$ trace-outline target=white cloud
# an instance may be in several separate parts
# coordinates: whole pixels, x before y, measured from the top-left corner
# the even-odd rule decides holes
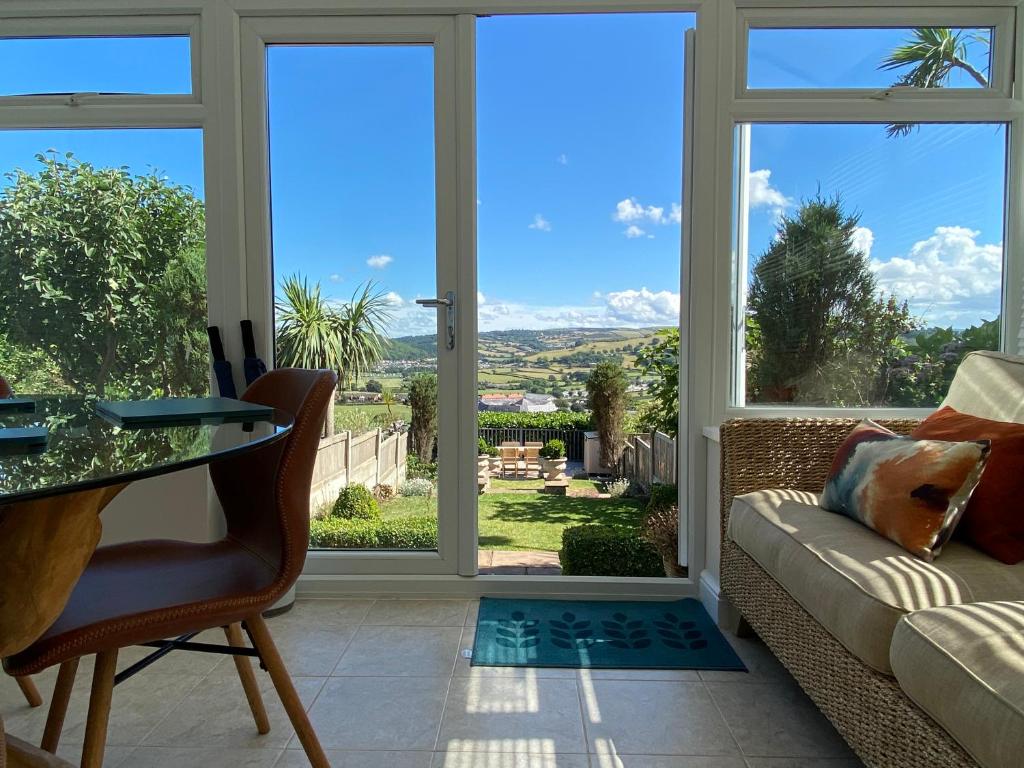
[[[748,179],[748,186],[749,204],[752,209],[763,207],[770,208],[776,217],[780,216],[792,205],[793,201],[771,185],[770,180],[772,173],[771,169],[761,169],[750,172]]]
[[[329,280],[334,283],[342,282],[343,278],[340,274],[334,273],[329,276]]]
[[[612,220],[625,223],[636,222],[648,222],[661,225],[673,223],[678,224],[681,220],[681,206],[677,203],[672,203],[668,215],[664,206],[644,205],[635,197],[630,197],[617,202],[615,211],[612,215]]]
[[[670,212],[668,218],[670,222],[678,224],[681,223],[681,215],[682,217],[681,205],[678,203],[672,203]]]
[[[859,226],[853,231],[852,244],[854,248],[863,253],[865,257],[870,257],[874,241],[874,235],[871,229],[863,226]]]
[[[404,305],[404,300],[396,291],[387,292],[384,297],[385,301],[392,307],[399,307]]]
[[[873,259],[870,265],[884,294],[894,293],[897,297],[908,299],[915,314],[925,317],[927,322],[954,325],[961,327],[994,317],[1000,304],[1003,252],[1002,245],[978,243],[980,232],[959,226],[937,227],[931,236],[914,244],[906,255],[885,260]]]
[[[482,305],[486,303],[486,298],[483,292],[477,291],[477,301],[478,305]]]
[[[639,290],[630,289],[608,293],[606,297],[606,310],[609,318],[618,324],[640,325],[671,324],[678,322],[680,301],[680,295],[666,290],[653,292],[644,287]]]
[[[629,225],[624,232],[625,236],[630,239],[642,237],[646,234],[645,230],[635,225]]]
[[[381,254],[377,255],[374,255],[368,258],[366,262],[369,267],[376,269],[382,269],[393,262],[393,257],[386,254]]]
[[[540,214],[538,213],[534,215],[533,222],[527,226],[528,228],[540,231],[549,232],[552,228],[551,223]]]
[[[568,165],[569,161],[568,157],[565,153],[561,153],[557,158],[557,162],[561,165]]]

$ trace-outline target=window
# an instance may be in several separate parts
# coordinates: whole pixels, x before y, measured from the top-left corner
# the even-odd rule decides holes
[[[150,35],[129,37],[33,37],[0,39],[0,96],[87,93],[122,94],[192,94],[190,39],[187,35]]]
[[[741,145],[750,142],[737,185],[741,191],[737,245],[744,293],[740,296],[742,389],[736,393],[740,404],[785,404],[823,406],[924,407],[940,403],[960,360],[970,350],[999,348],[1003,263],[1004,201],[1007,133],[1005,125],[920,125],[903,134],[884,124],[762,124],[740,127]]]
[[[886,88],[892,86],[930,87],[939,79],[946,88],[987,88],[992,86],[992,65],[994,32],[993,28],[920,27],[916,28],[754,28],[749,31],[747,85],[750,89],[805,89]]]
[[[21,393],[93,395],[110,399],[200,395],[208,391],[205,225],[202,167],[202,133],[196,129],[0,131],[0,290],[6,307],[0,321],[0,372]]]

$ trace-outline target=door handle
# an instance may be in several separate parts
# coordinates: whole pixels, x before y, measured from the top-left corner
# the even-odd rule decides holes
[[[415,299],[417,304],[425,307],[438,308],[444,307],[446,310],[446,320],[447,338],[446,343],[447,349],[452,350],[455,348],[455,293],[449,290],[444,297],[429,299]]]

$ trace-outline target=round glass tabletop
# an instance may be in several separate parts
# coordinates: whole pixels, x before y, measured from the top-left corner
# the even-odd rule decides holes
[[[15,502],[129,482],[204,464],[266,445],[283,438],[292,427],[293,416],[276,409],[268,420],[237,422],[214,418],[183,424],[121,427],[96,412],[96,399],[76,397],[34,397],[35,412],[18,412],[0,409],[0,430],[30,430],[32,434],[45,432],[44,443],[33,445],[15,440],[0,439],[0,505]]]

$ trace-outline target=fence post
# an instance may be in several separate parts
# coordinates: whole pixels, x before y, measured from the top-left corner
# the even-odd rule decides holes
[[[374,474],[375,480],[374,486],[380,484],[381,459],[381,439],[382,431],[378,426],[374,439],[375,461],[375,470]]]
[[[352,434],[351,430],[346,431],[344,440],[345,444],[345,460],[346,486],[350,484],[351,478],[352,444]]]

